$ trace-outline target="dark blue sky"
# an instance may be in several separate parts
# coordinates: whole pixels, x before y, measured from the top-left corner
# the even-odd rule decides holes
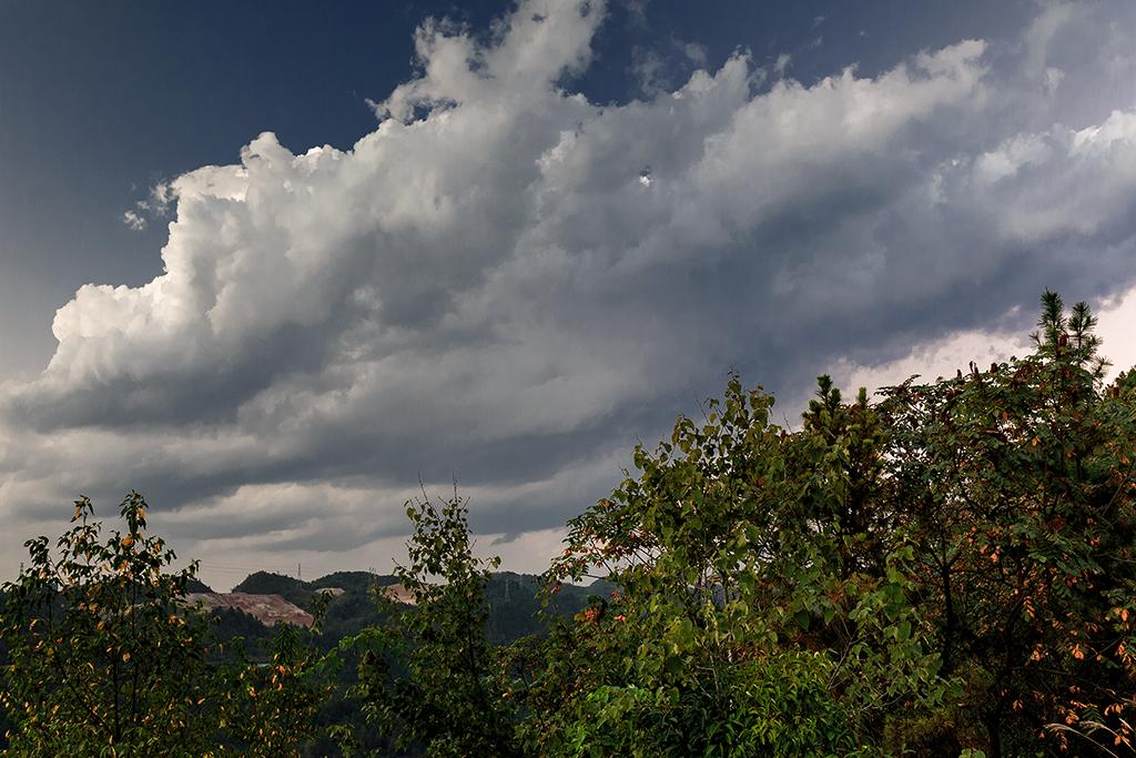
[[[376,124],[364,98],[380,99],[413,71],[413,29],[427,16],[449,16],[483,32],[508,5],[500,2],[261,2],[202,0],[195,2],[0,1],[0,377],[40,370],[54,349],[49,325],[54,311],[84,282],[139,284],[159,273],[166,227],[159,223],[138,234],[122,224],[122,215],[157,182],[202,165],[234,162],[238,148],[261,131],[272,130],[293,152],[324,144],[346,149]],[[1028,0],[945,0],[923,3],[889,0],[773,2],[654,0],[631,6],[617,1],[595,41],[596,60],[580,81],[570,83],[597,102],[622,101],[639,94],[632,69],[637,55],[654,50],[666,57],[674,40],[704,45],[711,68],[739,48],[749,48],[758,64],[773,64],[782,53],[793,56],[789,74],[806,83],[855,62],[866,76],[891,66],[902,56],[969,37],[999,39],[1020,25],[1033,6]]]

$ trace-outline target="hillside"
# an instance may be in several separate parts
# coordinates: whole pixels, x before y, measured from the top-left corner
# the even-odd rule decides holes
[[[276,594],[252,594],[235,592],[233,593],[190,593],[187,598],[188,604],[197,606],[206,611],[226,609],[251,615],[262,624],[269,627],[282,623],[310,628],[314,622],[314,616]]]
[[[543,625],[538,615],[540,608],[538,593],[541,586],[540,576],[501,571],[493,575],[486,589],[490,613],[487,632],[490,641],[495,644],[506,644],[520,637],[541,632]],[[607,597],[615,587],[609,583],[598,581],[589,586],[563,585],[552,601],[550,610],[557,615],[567,616],[582,610],[587,604],[588,598],[595,595]]]
[[[327,648],[343,638],[378,622],[381,617],[372,592],[373,587],[389,586],[397,582],[394,576],[359,571],[333,572],[310,582],[283,575],[266,572],[254,572],[233,588],[232,595],[277,595],[304,611],[312,611],[317,593],[334,591],[327,604],[320,641]],[[490,611],[487,634],[493,644],[506,644],[523,636],[541,632],[544,628],[538,614],[541,606],[538,594],[541,584],[540,576],[510,572],[500,572],[492,575],[486,589]],[[240,610],[239,604],[218,602],[214,614],[219,620],[218,634],[223,638],[241,636],[254,643],[271,635],[270,628]],[[598,581],[589,586],[565,585],[552,601],[549,609],[556,615],[568,616],[583,609],[592,595],[607,597],[615,586]]]

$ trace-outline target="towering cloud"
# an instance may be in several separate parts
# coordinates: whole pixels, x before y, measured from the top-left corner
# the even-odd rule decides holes
[[[81,490],[107,496],[131,486],[148,491],[179,538],[199,553],[238,543],[248,550],[348,550],[400,531],[400,500],[418,485],[458,477],[475,497],[475,523],[482,531],[513,534],[555,526],[614,481],[628,444],[653,437],[671,415],[716,389],[731,366],[772,388],[795,387],[823,368],[892,365],[917,344],[959,329],[1019,327],[1042,286],[1060,286],[1076,296],[1104,297],[1136,280],[1136,104],[1128,94],[1094,102],[1084,89],[1132,71],[1131,14],[1110,5],[1046,5],[1013,46],[970,40],[920,53],[869,79],[851,67],[809,85],[769,76],[743,53],[640,101],[602,106],[571,90],[572,77],[589,65],[591,39],[605,16],[602,2],[524,1],[484,38],[438,20],[417,30],[418,74],[374,106],[380,123],[348,152],[321,146],[296,155],[265,132],[242,148],[238,165],[203,167],[172,180],[166,193],[174,210],[160,276],[139,287],[87,284],[57,312],[53,328],[59,346],[43,375],[0,392],[0,514],[34,521]],[[1063,50],[1089,35],[1102,54],[1070,64]]]

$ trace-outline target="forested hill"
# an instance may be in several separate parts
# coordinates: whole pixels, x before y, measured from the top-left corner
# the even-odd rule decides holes
[[[234,593],[275,594],[304,610],[312,610],[321,591],[329,595],[320,637],[328,647],[348,635],[354,634],[380,621],[380,612],[373,593],[374,588],[396,585],[397,577],[361,571],[334,572],[312,581],[304,581],[288,576],[267,572],[254,572],[233,588]],[[486,587],[489,610],[486,634],[494,644],[506,644],[523,636],[541,631],[539,590],[542,582],[537,575],[500,572],[492,575]],[[551,601],[550,610],[557,615],[571,615],[586,607],[589,597],[607,598],[615,587],[608,582],[597,581],[588,586],[564,585]],[[272,632],[250,615],[231,609],[221,609],[213,612],[219,619],[218,633],[221,639],[239,635],[251,640],[268,637]],[[209,588],[202,584],[194,588],[194,592],[211,592]]]

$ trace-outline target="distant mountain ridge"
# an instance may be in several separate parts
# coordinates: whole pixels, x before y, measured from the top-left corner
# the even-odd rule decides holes
[[[205,604],[219,619],[219,636],[226,638],[239,635],[253,640],[271,635],[269,626],[293,612],[267,597],[276,596],[300,613],[293,615],[298,624],[313,609],[316,596],[323,591],[329,594],[320,636],[326,647],[381,621],[380,611],[372,593],[372,588],[398,585],[398,577],[362,571],[339,571],[308,582],[286,575],[260,571],[249,575],[228,594],[214,593],[204,583],[196,582],[192,592],[213,595]],[[492,574],[485,589],[490,611],[486,631],[491,642],[504,645],[520,637],[543,632],[544,624],[539,615],[541,580],[540,576],[506,571]],[[564,585],[551,601],[549,609],[554,615],[567,616],[582,610],[592,596],[607,597],[616,586],[598,579],[589,586]]]

